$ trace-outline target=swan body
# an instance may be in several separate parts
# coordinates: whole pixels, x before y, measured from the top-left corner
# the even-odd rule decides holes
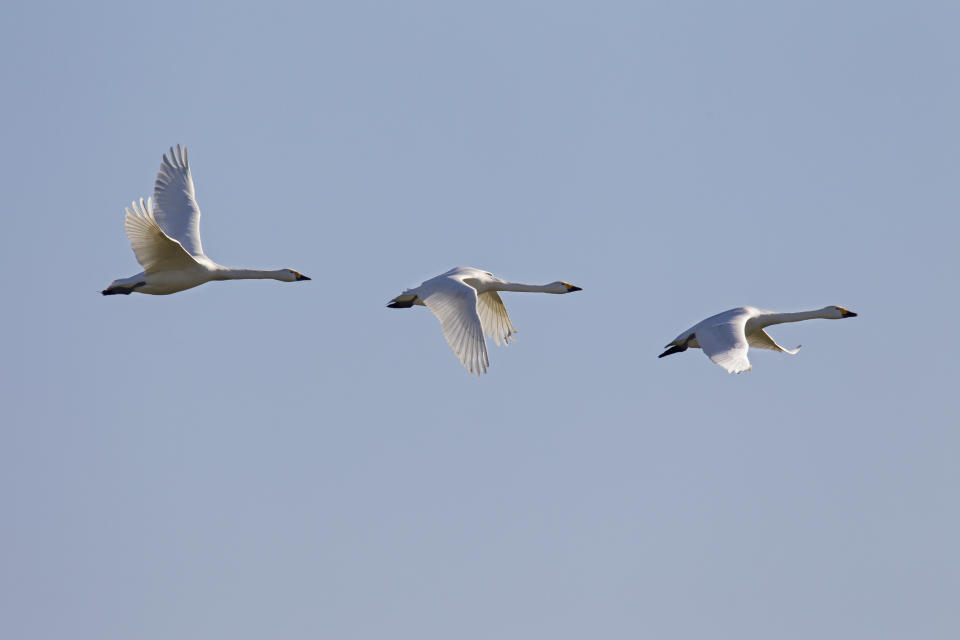
[[[682,352],[689,348],[701,348],[710,359],[730,373],[739,373],[752,369],[746,353],[750,347],[777,351],[793,355],[797,353],[800,347],[789,349],[780,346],[764,331],[765,327],[776,324],[801,321],[815,318],[836,319],[856,317],[856,313],[839,306],[828,306],[817,310],[788,313],[779,313],[761,310],[753,307],[739,307],[711,316],[683,332],[667,345],[668,349],[660,357]]]
[[[470,373],[478,375],[486,373],[489,362],[483,334],[493,338],[497,344],[509,344],[515,331],[498,291],[536,292],[564,294],[582,289],[561,280],[544,285],[530,285],[504,281],[485,271],[471,267],[458,267],[424,282],[418,287],[406,290],[387,304],[388,308],[408,308],[418,305],[425,306],[439,319],[445,338],[453,351]]]
[[[194,186],[188,160],[186,147],[170,148],[170,158],[165,154],[155,183],[153,198],[132,203],[126,210],[125,229],[136,257],[145,271],[131,277],[114,280],[101,294],[106,295],[129,294],[134,292],[157,295],[166,295],[189,289],[213,280],[252,279],[272,279],[289,282],[311,279],[292,269],[268,270],[235,269],[222,266],[212,261],[203,252],[199,230],[200,211],[194,195]]]

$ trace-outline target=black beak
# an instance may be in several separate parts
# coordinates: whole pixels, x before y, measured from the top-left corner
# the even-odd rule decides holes
[[[857,317],[857,313],[845,310],[841,316],[845,318],[850,317]]]
[[[581,291],[582,289],[583,288],[572,285],[568,285],[569,288],[568,291],[569,292]]]
[[[312,279],[302,274],[298,274],[296,281],[308,281]]]

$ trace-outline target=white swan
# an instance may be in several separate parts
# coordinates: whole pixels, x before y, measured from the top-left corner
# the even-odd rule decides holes
[[[288,282],[311,279],[290,268],[270,271],[226,268],[213,262],[203,253],[199,230],[200,211],[194,195],[194,187],[185,147],[177,146],[175,151],[171,146],[169,160],[165,153],[154,187],[154,200],[134,202],[126,211],[125,228],[137,260],[145,270],[134,276],[113,281],[101,294],[108,295],[138,293],[165,295],[185,290],[213,280],[250,279],[273,279]]]
[[[504,281],[483,270],[470,267],[458,267],[424,282],[418,287],[406,290],[388,304],[388,308],[409,308],[415,305],[425,305],[440,321],[445,338],[454,352],[470,373],[478,375],[486,373],[489,362],[483,334],[492,337],[498,345],[502,342],[507,345],[516,331],[497,291],[539,292],[559,294],[581,291],[580,287],[559,281],[544,285],[529,285]]]
[[[801,348],[789,349],[780,346],[764,331],[764,327],[776,324],[802,321],[815,318],[836,319],[856,317],[856,313],[839,306],[828,306],[817,310],[789,313],[777,313],[750,307],[740,307],[720,313],[704,320],[685,331],[667,345],[668,349],[657,357],[680,353],[691,347],[701,348],[710,359],[730,373],[738,373],[752,369],[747,357],[748,347],[773,350],[794,355]]]

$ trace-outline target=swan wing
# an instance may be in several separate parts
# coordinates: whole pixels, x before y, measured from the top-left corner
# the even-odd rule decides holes
[[[793,355],[799,351],[801,345],[793,349],[788,349],[778,344],[766,333],[764,329],[759,329],[747,335],[747,339],[750,347],[777,351]]]
[[[133,202],[131,208],[126,208],[125,229],[136,257],[146,273],[161,271],[187,269],[198,264],[179,242],[165,234],[157,222],[152,202],[149,198],[145,204],[141,197],[139,203]]]
[[[714,322],[696,328],[695,336],[699,345],[706,355],[715,363],[730,373],[738,373],[752,369],[747,356],[749,344],[745,335],[746,322],[750,317],[748,313],[733,313],[733,314],[717,316]]]
[[[154,199],[156,203],[155,217],[161,229],[170,237],[178,241],[191,255],[199,257],[204,256],[199,231],[200,210],[195,198],[195,192],[186,149],[178,144],[175,149],[171,147],[169,155],[164,154],[161,166],[156,179],[154,189]]]
[[[450,347],[470,373],[478,375],[485,373],[489,364],[480,318],[478,314],[478,298],[476,290],[458,279],[441,276],[425,282],[418,290],[417,295],[434,315],[439,319],[445,337]]]
[[[506,309],[499,295],[496,291],[491,290],[478,294],[476,307],[484,333],[495,340],[497,345],[510,343],[511,337],[516,331],[510,320]]]

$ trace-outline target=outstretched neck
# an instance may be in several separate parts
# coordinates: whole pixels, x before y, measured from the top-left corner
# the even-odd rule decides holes
[[[284,280],[285,270],[264,270],[242,269],[236,269],[224,267],[218,270],[214,279],[217,280],[243,279],[267,279]]]
[[[753,318],[753,323],[760,328],[776,324],[796,322],[817,318],[827,318],[826,309],[819,309],[808,311],[780,313],[766,313]]]
[[[519,283],[503,282],[496,285],[496,290],[502,291],[523,292],[536,292],[559,293],[555,288],[553,284],[541,285],[532,285]],[[566,289],[564,289],[561,293],[566,293]]]

